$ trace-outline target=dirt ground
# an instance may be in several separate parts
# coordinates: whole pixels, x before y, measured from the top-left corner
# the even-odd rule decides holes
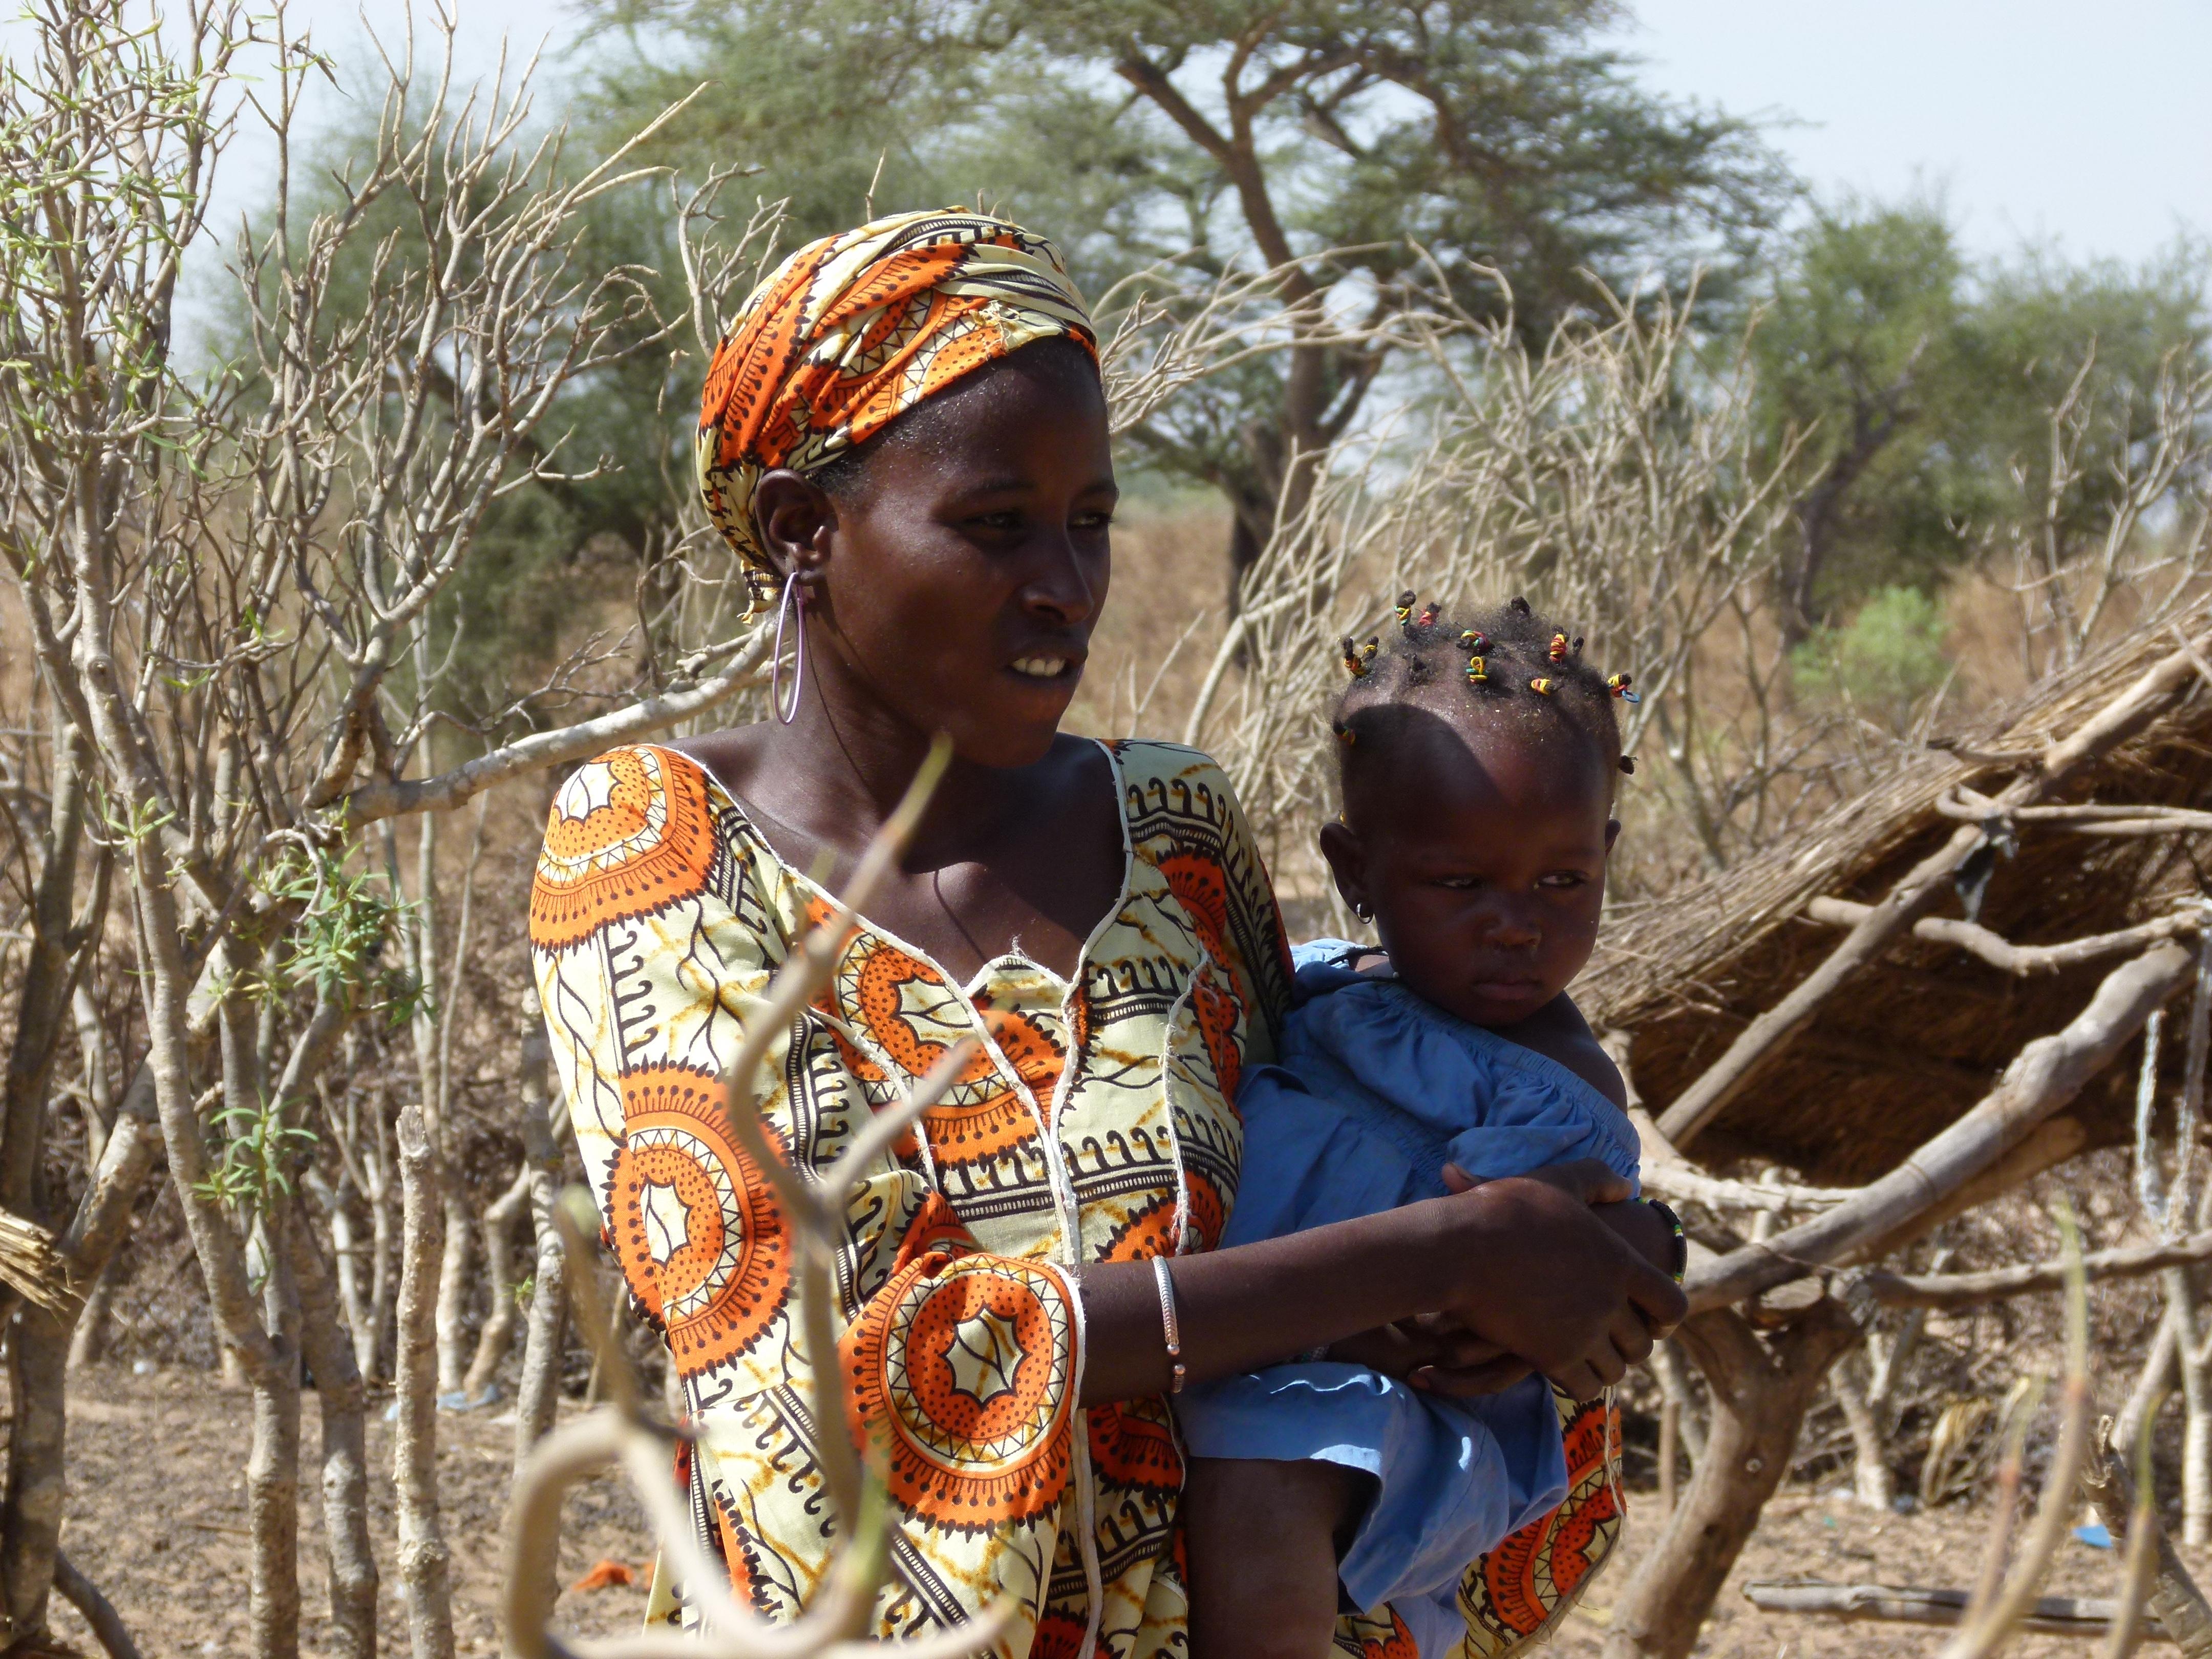
[[[194,1659],[246,1652],[247,1559],[243,1476],[249,1433],[249,1397],[218,1389],[206,1371],[183,1369],[141,1375],[101,1365],[73,1380],[70,1403],[70,1503],[62,1548],[116,1607],[147,1659]],[[512,1467],[513,1420],[496,1407],[441,1417],[440,1476],[443,1518],[452,1553],[453,1599],[459,1653],[489,1656],[501,1651],[494,1612],[504,1547],[501,1525]],[[572,1583],[605,1559],[635,1571],[637,1584],[564,1594],[557,1615],[567,1628],[592,1635],[635,1630],[642,1619],[649,1560],[641,1513],[615,1476],[578,1486],[568,1498],[561,1564],[563,1583]],[[302,1652],[318,1656],[331,1652],[316,1450],[319,1437],[318,1405],[310,1393],[303,1408],[301,1534]],[[408,1651],[395,1570],[391,1426],[373,1407],[369,1429],[371,1514],[381,1579],[380,1649],[392,1656]],[[99,1650],[75,1611],[56,1597],[56,1632],[91,1654]]]
[[[98,1366],[76,1382],[71,1398],[72,1494],[63,1547],[116,1605],[148,1659],[197,1659],[244,1652],[246,1562],[242,1482],[247,1431],[246,1396],[212,1388],[207,1372],[179,1370],[139,1376],[122,1368]],[[1943,1632],[1904,1626],[1851,1625],[1758,1612],[1742,1598],[1743,1583],[1790,1576],[1897,1585],[1961,1586],[1972,1583],[1987,1519],[1985,1510],[1954,1508],[1927,1515],[1879,1516],[1838,1499],[1788,1492],[1775,1500],[1721,1597],[1696,1652],[1705,1659],[1873,1659],[1936,1653]],[[444,1520],[453,1549],[455,1627],[461,1655],[499,1652],[494,1610],[501,1559],[501,1523],[511,1462],[512,1422],[496,1407],[440,1419]],[[564,1594],[558,1615],[565,1627],[587,1634],[635,1630],[642,1613],[649,1555],[641,1515],[625,1490],[610,1476],[577,1489],[568,1504],[562,1565],[564,1584],[610,1559],[635,1570],[637,1584]],[[305,1406],[302,1531],[303,1651],[326,1654],[327,1603],[313,1457],[319,1431],[313,1395]],[[391,1655],[406,1651],[394,1569],[390,1425],[371,1417],[372,1513],[383,1578],[382,1646]],[[1548,1651],[1561,1659],[1595,1659],[1612,1601],[1628,1575],[1626,1560],[1607,1570]],[[2069,1540],[2045,1593],[2109,1595],[2118,1572],[2115,1555]],[[2013,1651],[2021,1659],[2083,1654],[2084,1644],[2056,1637],[2024,1638]],[[1627,1561],[1652,1534],[1656,1500],[1646,1494],[1632,1507]],[[89,1652],[97,1650],[76,1614],[57,1598],[57,1631]],[[2185,1552],[2201,1581],[2212,1572],[2212,1552]]]
[[[1970,1588],[1978,1572],[1990,1516],[1985,1506],[1949,1506],[1928,1514],[1881,1516],[1838,1497],[1786,1492],[1771,1501],[1717,1602],[1695,1651],[1699,1659],[1907,1659],[1938,1653],[1948,1632],[1900,1624],[1864,1624],[1759,1611],[1743,1597],[1745,1583],[1796,1577],[1838,1583],[1869,1583],[1929,1588]],[[1601,1648],[1607,1616],[1641,1547],[1656,1534],[1656,1496],[1632,1492],[1627,1556],[1605,1570],[1547,1652],[1559,1659],[1595,1659]],[[2120,1565],[2116,1551],[2095,1549],[2070,1539],[2063,1546],[2043,1594],[2106,1597],[2115,1595]],[[2014,1659],[2081,1659],[2096,1648],[2078,1638],[2029,1635],[2005,1650]],[[2201,1583],[2212,1566],[2212,1551],[2182,1549],[2184,1559]],[[2151,1645],[2145,1653],[2171,1652],[2171,1648]]]

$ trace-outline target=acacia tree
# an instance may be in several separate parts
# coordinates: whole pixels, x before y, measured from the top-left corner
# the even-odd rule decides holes
[[[1759,426],[1767,450],[1802,437],[1808,465],[1793,506],[1796,535],[1780,568],[1778,617],[1790,645],[1884,583],[1931,584],[1976,557],[2021,521],[2048,521],[2048,534],[2069,544],[2100,533],[2133,449],[2158,443],[2171,384],[2210,335],[2203,259],[2185,246],[2137,270],[2096,262],[2075,266],[2035,251],[2006,260],[1971,260],[1941,203],[1847,201],[1818,207],[1784,245],[1771,276],[1750,290],[1760,318],[1751,343],[1758,373]],[[2095,414],[2086,409],[2063,453],[2053,454],[2047,415],[2093,361]]]
[[[795,234],[840,229],[862,210],[933,206],[985,191],[1062,236],[1091,292],[1162,262],[1151,289],[1210,283],[1233,265],[1284,270],[1298,330],[1283,350],[1253,357],[1130,429],[1129,438],[1169,473],[1218,488],[1234,508],[1235,570],[1256,558],[1281,511],[1296,517],[1321,451],[1352,428],[1393,358],[1392,313],[1431,307],[1437,276],[1462,308],[1503,316],[1485,269],[1503,270],[1518,301],[1512,315],[1534,341],[1569,312],[1601,303],[1587,271],[1626,293],[1651,269],[1686,280],[1694,261],[1723,262],[1768,220],[1784,191],[1783,174],[1743,122],[1669,103],[1637,85],[1630,61],[1599,41],[1621,11],[1603,0],[1396,0],[1390,3],[1050,0],[1013,6],[997,0],[593,0],[595,20],[650,27],[651,48],[605,70],[605,33],[592,35],[600,106],[616,112],[696,74],[714,84],[668,137],[681,151],[760,165],[767,187],[793,198]]]

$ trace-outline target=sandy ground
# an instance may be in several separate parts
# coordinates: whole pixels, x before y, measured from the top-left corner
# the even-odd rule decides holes
[[[250,1428],[247,1395],[219,1389],[204,1370],[173,1370],[143,1376],[100,1366],[72,1383],[71,1498],[63,1549],[115,1604],[147,1659],[192,1659],[246,1652],[247,1556],[243,1474]],[[513,1424],[498,1407],[441,1417],[440,1469],[444,1523],[452,1549],[453,1595],[458,1650],[464,1656],[500,1652],[494,1611],[503,1547],[501,1524],[512,1467]],[[558,1615],[567,1627],[595,1635],[636,1629],[642,1617],[647,1555],[642,1517],[625,1488],[609,1476],[575,1488],[566,1505],[562,1582],[572,1583],[605,1558],[639,1570],[637,1586],[564,1594]],[[329,1653],[328,1598],[319,1516],[318,1406],[311,1393],[304,1407],[301,1525],[303,1653]],[[407,1651],[395,1568],[391,1429],[378,1407],[370,1420],[371,1513],[382,1587],[379,1644],[386,1654]],[[56,1632],[89,1652],[99,1651],[82,1620],[57,1596]]]
[[[1700,1659],[1904,1659],[1937,1654],[1948,1635],[1946,1631],[1897,1624],[1863,1624],[1759,1611],[1743,1597],[1745,1583],[1787,1577],[1929,1588],[1969,1588],[1978,1572],[1990,1517],[1987,1507],[1949,1507],[1925,1515],[1882,1516],[1838,1498],[1786,1492],[1771,1502],[1710,1616],[1695,1651]],[[1657,1505],[1654,1495],[1632,1493],[1626,1559],[1605,1569],[1548,1651],[1560,1659],[1595,1659],[1602,1645],[1607,1614],[1642,1546],[1656,1534]],[[2117,1594],[2118,1555],[2068,1539],[2042,1594],[2107,1597]],[[2067,1636],[2029,1636],[2005,1650],[2016,1659],[2089,1659],[2098,1644]],[[2180,1552],[2200,1583],[2212,1569],[2212,1551]],[[2146,1654],[2173,1651],[2162,1644],[2145,1647]]]
[[[246,1564],[242,1468],[247,1442],[247,1398],[215,1388],[204,1370],[133,1373],[101,1366],[77,1381],[72,1394],[72,1494],[64,1547],[116,1604],[148,1659],[198,1659],[245,1651]],[[1985,1510],[1954,1508],[1927,1515],[1879,1516],[1838,1499],[1787,1492],[1775,1500],[1716,1607],[1696,1652],[1711,1659],[1856,1659],[1935,1654],[1943,1632],[1904,1626],[1854,1625],[1759,1612],[1741,1596],[1750,1580],[1792,1577],[1896,1585],[1960,1586],[1972,1583],[1988,1522]],[[500,1651],[494,1612],[501,1557],[500,1522],[510,1472],[512,1425],[494,1409],[441,1418],[441,1463],[445,1522],[453,1553],[453,1602],[459,1653],[489,1656]],[[637,1570],[637,1585],[566,1593],[558,1613],[563,1626],[586,1634],[635,1630],[642,1613],[648,1546],[637,1506],[614,1479],[603,1478],[572,1493],[566,1514],[562,1579],[571,1583],[604,1559]],[[1565,1659],[1594,1659],[1602,1643],[1606,1617],[1638,1548],[1655,1531],[1656,1500],[1646,1494],[1632,1509],[1626,1561],[1609,1567],[1548,1651]],[[319,1429],[313,1395],[305,1408],[302,1530],[303,1651],[327,1653],[327,1601],[313,1457]],[[406,1651],[395,1572],[390,1425],[371,1418],[372,1514],[383,1582],[382,1648],[392,1655]],[[2045,1593],[2109,1595],[2118,1572],[2115,1555],[2069,1540]],[[2029,1637],[2012,1650],[2022,1659],[2090,1652],[2080,1640]],[[57,1633],[94,1652],[88,1631],[57,1597]],[[2212,1572],[2212,1552],[2185,1552],[2202,1583]]]

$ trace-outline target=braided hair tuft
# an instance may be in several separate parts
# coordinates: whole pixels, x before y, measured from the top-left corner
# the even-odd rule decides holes
[[[1414,590],[1401,592],[1394,608],[1397,628],[1357,647],[1349,636],[1341,643],[1348,679],[1331,714],[1342,771],[1364,770],[1377,763],[1379,744],[1360,745],[1361,728],[1377,724],[1362,714],[1394,704],[1431,701],[1429,689],[1456,683],[1472,707],[1522,719],[1533,727],[1564,728],[1593,745],[1608,772],[1633,773],[1633,758],[1622,755],[1615,701],[1636,701],[1628,674],[1605,675],[1583,658],[1584,640],[1535,612],[1524,597],[1515,596],[1500,607],[1448,622],[1436,602],[1422,605]]]

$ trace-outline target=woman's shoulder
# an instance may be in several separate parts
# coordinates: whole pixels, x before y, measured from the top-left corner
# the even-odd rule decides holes
[[[600,928],[641,909],[655,911],[707,890],[722,850],[721,816],[727,801],[700,763],[671,748],[642,743],[609,749],[577,767],[556,793],[532,885],[530,912],[532,942],[540,949],[558,951],[580,943]]]
[[[1158,871],[1176,898],[1208,938],[1216,954],[1231,953],[1241,961],[1269,1036],[1261,1054],[1273,1053],[1273,1036],[1288,1001],[1291,963],[1270,877],[1224,770],[1206,753],[1185,744],[1146,739],[1123,739],[1109,744],[1121,785],[1129,848],[1133,859]]]
[[[1180,785],[1200,788],[1233,801],[1235,793],[1224,769],[1205,752],[1189,745],[1160,739],[1127,738],[1110,740],[1105,744],[1113,755],[1126,787],[1135,788]]]
[[[1204,850],[1239,863],[1254,860],[1249,829],[1232,783],[1224,769],[1208,755],[1188,745],[1160,740],[1127,738],[1108,742],[1120,782],[1133,844],[1140,848],[1148,839],[1161,839],[1180,851]]]
[[[578,765],[556,790],[548,823],[547,846],[550,852],[561,848],[593,844],[639,817],[656,821],[672,798],[702,798],[713,786],[713,777],[696,759],[672,747],[642,743],[617,746],[599,753]]]

